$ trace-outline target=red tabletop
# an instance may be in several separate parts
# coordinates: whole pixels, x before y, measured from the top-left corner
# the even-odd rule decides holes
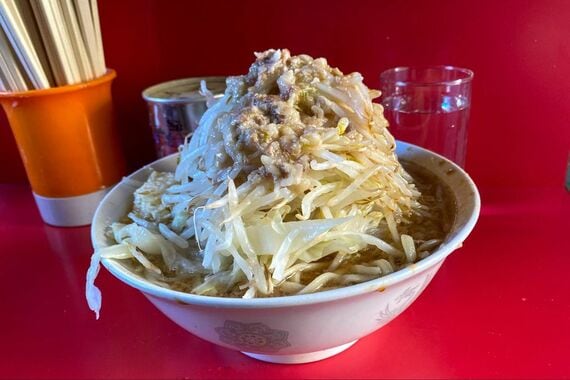
[[[167,319],[138,292],[120,282],[103,269],[98,281],[103,293],[102,317],[98,322],[87,307],[84,297],[84,276],[91,253],[89,228],[54,228],[42,223],[28,187],[24,185],[0,185],[0,297],[2,304],[0,315],[0,377],[13,378],[397,378],[405,377],[438,378],[464,377],[477,378],[557,378],[570,376],[570,287],[569,283],[570,253],[568,246],[570,196],[562,187],[519,190],[482,188],[483,208],[479,223],[462,248],[451,255],[428,288],[410,308],[388,325],[360,341],[347,351],[325,361],[300,365],[279,365],[260,362],[234,351],[218,347],[191,335]]]
[[[467,169],[481,188],[483,206],[480,221],[461,249],[452,254],[420,298],[398,318],[337,356],[317,363],[287,366],[258,362],[240,353],[212,345],[184,331],[161,314],[143,296],[102,270],[97,282],[103,292],[102,318],[97,322],[84,301],[84,278],[91,252],[88,228],[55,228],[43,224],[36,209],[14,141],[5,118],[0,111],[0,295],[0,378],[371,378],[570,378],[570,194],[562,188],[570,141],[570,41],[570,1],[390,1],[304,1],[272,2],[253,0],[237,2],[126,0],[99,2],[107,66],[118,70],[113,92],[117,117],[130,170],[154,160],[146,106],[139,93],[148,86],[176,78],[246,72],[254,51],[275,47],[326,58],[345,72],[360,71],[370,86],[377,87],[379,72],[394,66],[444,64],[467,67],[475,71]]]

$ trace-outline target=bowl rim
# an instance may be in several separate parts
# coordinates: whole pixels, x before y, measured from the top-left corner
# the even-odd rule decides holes
[[[423,154],[427,154],[443,161],[461,175],[473,194],[473,207],[465,224],[455,231],[454,235],[449,241],[445,241],[429,256],[413,264],[385,276],[357,284],[308,294],[246,299],[198,295],[183,292],[165,288],[147,281],[134,274],[114,259],[102,258],[101,262],[108,271],[123,282],[146,294],[184,304],[199,306],[248,309],[253,308],[265,308],[286,307],[321,303],[338,300],[361,295],[374,291],[382,291],[395,284],[400,283],[437,265],[462,244],[473,229],[479,217],[481,204],[480,195],[475,184],[468,174],[460,167],[448,159],[436,153],[409,143],[397,141],[398,149],[416,149]],[[106,203],[123,182],[140,173],[171,159],[176,153],[155,161],[139,169],[126,177],[111,190],[107,194],[101,202],[94,215],[91,230],[91,238],[94,249],[101,246],[106,246],[106,242],[99,242],[96,233],[96,221],[103,220],[102,211],[102,205]]]

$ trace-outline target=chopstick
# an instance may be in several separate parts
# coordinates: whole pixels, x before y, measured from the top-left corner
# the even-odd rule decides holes
[[[78,66],[80,76],[82,81],[86,81],[94,77],[92,66],[89,56],[88,56],[86,47],[83,41],[77,18],[75,14],[75,8],[71,0],[62,0],[62,4],[63,14],[65,18],[65,23],[68,28],[68,33],[70,37],[72,46]]]
[[[97,31],[99,27],[98,11],[95,0],[90,3],[90,0],[73,0],[77,14],[82,35],[87,48],[92,66],[96,75],[99,76],[105,74],[105,67],[102,48],[99,47],[100,42],[98,42]],[[97,17],[95,20],[92,14],[93,8],[97,13]],[[92,3],[95,3],[95,7],[93,7]]]
[[[0,32],[0,81],[2,85],[3,91],[24,91],[28,90],[28,86],[22,73],[20,70],[18,62],[11,49],[8,38],[2,29]]]
[[[77,67],[77,63],[73,54],[70,41],[66,38],[66,33],[63,29],[63,18],[56,3],[50,0],[32,1],[36,16],[40,22],[42,33],[42,37],[46,46],[51,50],[50,58],[50,62],[56,73],[56,80],[58,85],[74,84],[80,82],[79,71]]]
[[[50,87],[49,81],[41,65],[19,11],[14,0],[0,0],[0,19],[1,24],[27,75],[35,88],[46,88]]]
[[[97,2],[96,0],[0,0],[0,25],[2,29],[0,40],[2,55],[0,62],[0,90],[5,91],[24,91],[28,89],[41,89],[85,82],[105,74],[106,70]]]
[[[91,11],[95,33],[95,37],[97,49],[96,58],[96,65],[99,75],[103,75],[106,71],[103,46],[102,40],[102,36],[100,26],[99,13],[98,9],[97,0],[89,0],[91,7]]]
[[[29,0],[19,0],[15,1],[26,30],[31,41],[34,50],[40,63],[44,73],[49,81],[50,86],[54,86],[55,83],[45,48],[43,44],[38,26]]]

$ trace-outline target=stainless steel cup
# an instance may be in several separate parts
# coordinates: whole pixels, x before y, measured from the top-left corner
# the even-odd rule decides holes
[[[215,77],[196,77],[177,80],[161,83],[148,88],[141,94],[147,102],[149,111],[149,122],[152,129],[157,155],[163,157],[178,151],[178,147],[183,144],[185,137],[196,129],[202,116],[207,109],[206,102],[206,97],[199,93],[201,80],[206,81],[207,88],[217,97],[221,97],[226,88],[225,77],[217,76]]]

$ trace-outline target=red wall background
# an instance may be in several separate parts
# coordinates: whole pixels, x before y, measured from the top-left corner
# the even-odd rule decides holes
[[[146,105],[139,95],[143,89],[158,82],[184,77],[244,73],[253,59],[253,52],[273,47],[287,47],[295,54],[303,53],[327,57],[330,63],[345,72],[361,71],[370,87],[378,87],[378,74],[385,69],[400,65],[447,64],[468,67],[475,71],[467,165],[467,169],[479,184],[487,186],[530,186],[563,185],[570,145],[570,1],[328,1],[227,1],[99,0],[102,27],[107,64],[119,72],[114,87],[114,100],[121,134],[130,169],[134,169],[154,159],[153,145],[147,122]],[[26,178],[10,129],[2,113],[0,117],[0,182],[25,182]]]

